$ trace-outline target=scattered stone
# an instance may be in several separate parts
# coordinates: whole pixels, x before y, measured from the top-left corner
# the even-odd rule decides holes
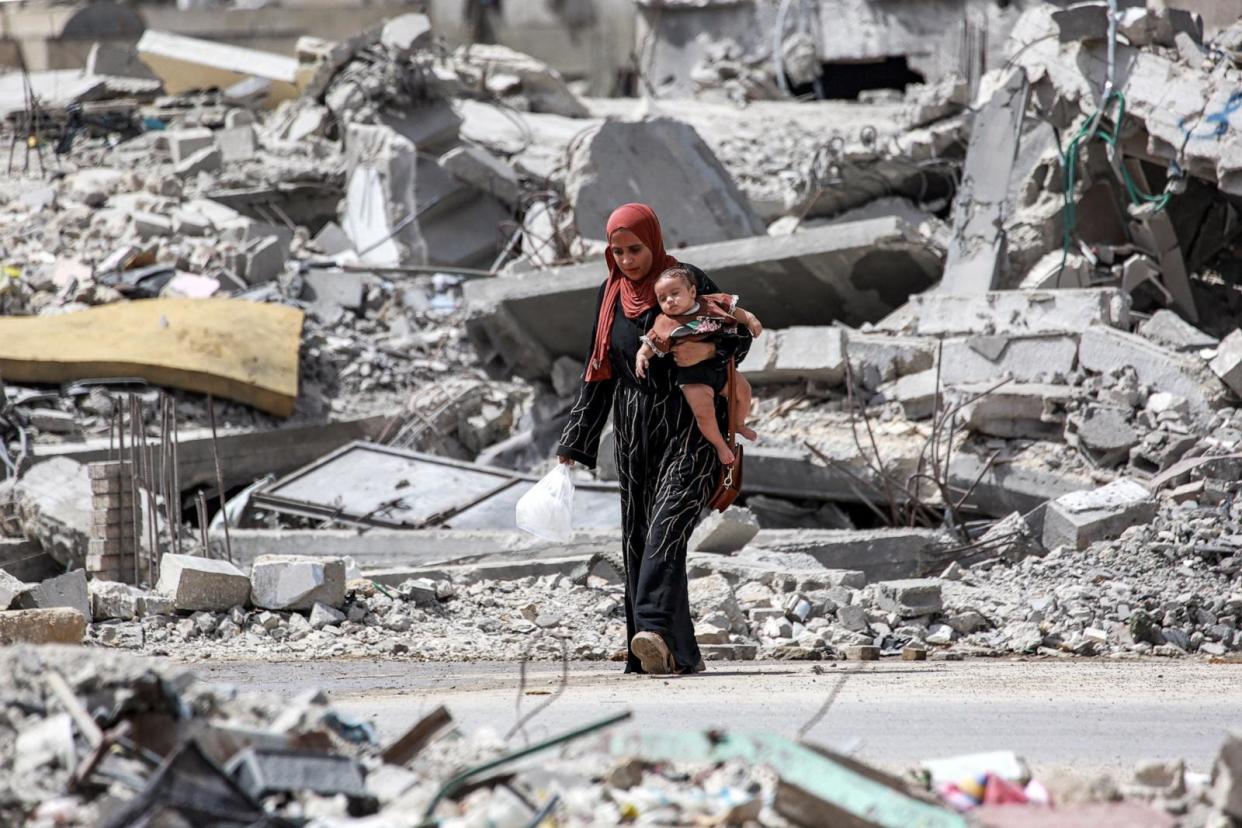
[[[250,602],[256,607],[275,610],[310,610],[316,602],[332,607],[343,606],[345,598],[345,564],[342,558],[319,558],[288,555],[262,555],[257,558],[252,566]]]
[[[941,582],[937,579],[908,579],[875,583],[876,603],[883,609],[897,614],[904,618],[910,618],[937,613],[942,609]]]
[[[159,577],[155,590],[172,599],[175,609],[185,611],[215,610],[223,611],[235,606],[244,606],[249,600],[251,589],[250,580],[232,564],[226,561],[176,554],[166,554],[161,557]]]
[[[60,607],[65,607],[78,611],[85,619],[90,619],[92,615],[86,575],[83,570],[73,570],[32,586],[18,597],[18,605],[25,609],[46,609]]]
[[[758,533],[760,528],[757,520],[750,510],[739,506],[732,506],[722,512],[712,511],[698,526],[692,534],[689,543],[689,549],[693,551],[726,554],[743,549]]]

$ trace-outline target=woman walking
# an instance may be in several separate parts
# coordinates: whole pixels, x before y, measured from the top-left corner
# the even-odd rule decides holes
[[[675,381],[677,366],[686,367],[715,356],[718,348],[733,348],[740,362],[751,344],[746,333],[729,343],[689,342],[676,346],[673,359],[653,360],[642,379],[634,371],[641,336],[648,331],[659,312],[653,286],[657,275],[679,262],[665,251],[658,218],[646,204],[627,204],[614,210],[607,223],[607,278],[601,286],[584,381],[556,451],[562,463],[580,462],[594,468],[600,436],[611,408],[621,497],[626,590],[625,601],[629,647],[626,672],[655,673],[692,673],[704,669],[693,630],[688,597],[686,566],[687,541],[717,482],[721,467],[716,451],[699,430],[693,413]],[[721,292],[697,266],[681,263],[695,276],[699,294]],[[727,410],[722,398],[716,397],[717,416],[723,425]]]

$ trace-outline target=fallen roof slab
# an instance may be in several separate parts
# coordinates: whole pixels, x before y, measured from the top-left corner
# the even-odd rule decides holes
[[[90,378],[139,377],[153,383],[228,398],[281,417],[291,415],[298,392],[298,367],[303,311],[279,305],[228,299],[157,299],[112,304],[56,316],[0,318],[0,373],[7,381],[53,384]]]
[[[272,82],[267,91],[267,101],[271,106],[282,100],[296,97],[298,93],[298,59],[283,55],[148,29],[135,46],[141,60],[163,81],[167,94],[215,88],[225,89],[247,78],[258,78]]]
[[[723,290],[740,294],[742,304],[771,328],[828,324],[839,320],[851,325],[877,321],[914,294],[931,286],[940,275],[941,254],[933,242],[899,219],[892,217],[811,229],[785,238],[757,237],[685,248],[676,252],[680,259],[703,268]],[[524,276],[470,281],[463,287],[469,318],[466,328],[485,362],[527,378],[546,376],[558,356],[584,359],[597,291],[604,277],[604,264],[596,262]]]
[[[1080,333],[1093,323],[1129,330],[1130,297],[1121,290],[1113,288],[1088,288],[1088,289],[992,291],[974,294],[958,294],[931,292],[917,295],[876,325],[876,329],[917,336],[969,336],[981,334],[1015,334]]]

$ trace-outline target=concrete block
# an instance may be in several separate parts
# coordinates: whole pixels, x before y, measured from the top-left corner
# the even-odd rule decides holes
[[[7,610],[18,597],[31,586],[4,570],[0,570],[0,610]]]
[[[166,142],[174,164],[180,164],[198,152],[210,147],[215,143],[212,131],[206,128],[188,128],[190,129],[169,130],[165,131],[162,137]]]
[[[88,617],[74,609],[64,608],[14,610],[0,612],[0,644],[28,643],[33,644],[82,644]]]
[[[889,382],[933,368],[938,344],[930,339],[861,332],[847,328],[846,333],[848,355],[852,372],[868,387],[875,388],[880,383]],[[873,375],[878,381],[876,385],[869,384]]]
[[[1238,396],[1242,396],[1242,329],[1234,331],[1225,337],[1219,344],[1216,355],[1210,362],[1211,370]]]
[[[201,172],[211,173],[220,170],[223,164],[223,158],[221,150],[213,144],[197,151],[176,164],[174,168],[174,174],[180,178],[188,178],[197,175]]]
[[[173,599],[166,596],[151,593],[137,594],[137,612],[139,616],[144,617],[160,615],[171,615],[175,613],[176,609]]]
[[[1232,730],[1227,736],[1219,751],[1212,769],[1211,780],[1211,800],[1222,811],[1234,820],[1242,820],[1242,732]]]
[[[1220,344],[1220,340],[1198,329],[1171,310],[1162,309],[1153,313],[1151,317],[1140,324],[1137,330],[1138,334],[1162,346],[1176,351],[1191,352],[1216,347]]]
[[[919,529],[876,529],[872,530],[799,530],[785,536],[764,531],[757,536],[743,557],[768,551],[798,552],[809,556],[828,569],[861,571],[869,581],[918,577],[942,571],[955,557],[947,551],[958,545],[950,536],[937,530]]]
[[[879,660],[880,652],[880,648],[872,645],[852,645],[846,648],[846,656],[847,660],[856,661],[875,661]]]
[[[135,231],[140,237],[145,239],[155,237],[168,236],[173,233],[173,220],[169,217],[156,213],[144,211],[134,211],[131,215]]]
[[[429,45],[433,37],[433,32],[430,20],[425,14],[410,13],[397,16],[385,22],[381,30],[380,41],[384,46],[406,54]]]
[[[1139,443],[1140,435],[1130,421],[1131,411],[1113,406],[1092,405],[1070,418],[1067,438],[1086,450],[1098,465],[1106,468],[1115,466],[1127,458],[1132,448]]]
[[[768,331],[800,326],[855,325],[878,320],[914,292],[925,289],[938,278],[942,265],[934,241],[898,219],[882,218],[805,230],[792,236],[745,238],[677,250],[677,258],[703,268],[722,290],[739,292],[743,306],[760,317]],[[592,315],[603,272],[598,262],[578,266],[528,274],[519,279],[471,280],[463,286],[468,315],[467,330],[483,358],[527,378],[546,377],[556,356],[584,359],[589,330],[581,322]],[[789,296],[833,296],[832,301],[791,302]],[[755,341],[755,347],[766,347],[767,333]]]
[[[38,542],[42,549],[66,569],[76,569],[84,564],[90,538],[92,503],[91,483],[85,466],[69,458],[58,457],[34,465],[15,485],[14,493],[18,514],[27,537]]]
[[[483,148],[475,145],[464,145],[450,150],[439,159],[439,165],[453,177],[492,195],[508,205],[516,204],[521,194],[521,179],[512,166]]]
[[[1082,334],[1079,349],[1079,362],[1084,369],[1099,373],[1108,373],[1123,365],[1134,368],[1139,382],[1162,391],[1180,395],[1187,400],[1195,424],[1205,425],[1213,409],[1222,403],[1227,390],[1204,362],[1194,357],[1173,352],[1139,336],[1099,326],[1092,326]]]
[[[345,621],[346,617],[344,613],[334,607],[328,606],[322,603],[316,602],[312,607],[309,618],[309,622],[312,628],[320,629],[326,626],[334,626]]]
[[[1129,327],[1130,297],[1117,288],[1094,288],[1090,289],[990,291],[978,294],[955,294],[932,292],[917,295],[876,325],[881,330],[918,336],[1024,335],[1057,333],[1078,334],[1094,323],[1125,329]]]
[[[874,585],[877,606],[887,611],[895,613],[906,619],[940,612],[943,608],[941,590],[941,580],[932,578],[908,579],[879,582]]]
[[[341,558],[316,558],[287,555],[264,555],[255,560],[251,572],[251,602],[256,607],[278,610],[310,610],[317,603],[333,607],[342,606],[345,598],[345,561]]]
[[[907,418],[913,420],[921,420],[930,418],[935,414],[937,390],[937,372],[935,368],[901,377],[894,382],[880,388],[886,399],[893,399],[900,403]],[[946,390],[941,386],[940,392],[943,396]]]
[[[257,144],[255,132],[253,126],[243,125],[231,128],[217,130],[214,134],[214,141],[224,163],[232,163],[251,160],[255,157],[257,150]]]
[[[1073,370],[1078,349],[1074,338],[1067,336],[1035,336],[1023,337],[998,335],[946,340],[943,345],[941,372],[942,383],[949,385],[983,382],[995,382],[1007,376],[1018,382],[1043,382],[1067,377]]]
[[[411,221],[394,235],[392,230],[408,216],[417,212],[415,193],[418,160],[414,142],[386,126],[349,124],[345,137],[347,187],[340,224],[352,242],[355,250],[367,250],[361,257],[366,264],[391,265],[407,261],[424,261],[428,251],[418,221]]]
[[[752,512],[744,507],[733,506],[722,512],[712,511],[696,528],[692,534],[689,543],[689,549],[693,551],[728,554],[739,550],[746,546],[759,532],[759,524]]]
[[[960,411],[965,427],[974,432],[1004,438],[1022,438],[1059,441],[1063,435],[1067,416],[1066,407],[1074,392],[1073,387],[1069,385],[1008,383],[986,394],[995,383],[977,383],[955,386],[948,393],[954,404],[971,399]]]
[[[785,382],[812,381],[830,386],[839,385],[845,378],[845,330],[838,327],[823,327],[802,326],[773,331],[765,331],[756,344],[763,343],[761,350],[753,348],[741,365],[742,373],[755,384]]]
[[[635,122],[607,121],[581,144],[572,157],[566,188],[579,232],[584,238],[603,241],[608,214],[619,204],[632,201],[646,201],[660,217],[668,249],[761,235],[766,230],[745,196],[705,142],[689,124],[667,117]]]
[[[128,585],[114,581],[92,580],[88,586],[91,604],[91,618],[95,621],[118,619],[127,621],[138,616],[138,596]]]
[[[109,76],[119,78],[131,78],[145,80],[158,80],[157,76],[139,58],[135,49],[129,45],[122,46],[115,43],[107,43],[95,42],[88,53],[84,74],[98,76]]]
[[[91,607],[85,572],[80,568],[49,579],[31,587],[18,597],[18,606],[24,609],[46,609],[64,607],[78,611],[88,620],[91,616]]]
[[[1067,546],[1075,550],[1082,550],[1093,542],[1118,536],[1128,527],[1149,522],[1155,514],[1156,502],[1150,491],[1140,483],[1130,478],[1122,478],[1105,486],[1089,491],[1074,492],[1060,497],[1048,503],[1044,521],[1043,544],[1049,551],[1059,546]]]
[[[245,266],[243,275],[248,284],[255,285],[275,279],[284,269],[287,257],[288,247],[278,236],[267,236],[249,244],[245,254]]]
[[[365,274],[338,270],[310,269],[302,276],[303,288],[302,298],[310,302],[323,312],[334,313],[342,309],[356,313],[363,308],[366,292]]]
[[[160,561],[160,570],[156,591],[172,599],[174,608],[181,611],[226,610],[234,606],[245,606],[250,596],[251,586],[250,579],[228,561],[175,554],[164,554]]]

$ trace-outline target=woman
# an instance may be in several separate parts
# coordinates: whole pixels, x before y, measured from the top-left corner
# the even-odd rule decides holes
[[[704,669],[693,630],[688,597],[686,559],[688,538],[718,480],[721,466],[715,450],[698,429],[692,412],[675,381],[676,366],[690,366],[714,355],[718,345],[708,342],[688,342],[675,347],[673,360],[653,360],[644,379],[633,371],[641,338],[659,313],[652,284],[661,272],[679,263],[665,250],[658,218],[647,204],[626,204],[614,211],[608,221],[606,258],[609,274],[598,294],[596,320],[583,385],[556,450],[562,463],[594,466],[600,437],[611,407],[621,496],[626,589],[625,603],[629,644],[626,672],[657,673],[691,673]],[[681,263],[695,276],[699,293],[721,292],[700,269]],[[737,359],[742,360],[751,342],[746,333],[732,344]],[[717,417],[723,422],[728,407],[717,397]]]

